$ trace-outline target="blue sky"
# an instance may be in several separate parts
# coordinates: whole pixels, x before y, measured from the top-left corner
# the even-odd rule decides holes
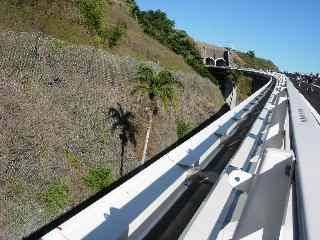
[[[276,63],[282,70],[295,71],[299,71],[307,73],[314,72],[320,72],[320,0],[270,0],[266,1],[256,0],[226,0],[222,1],[208,0],[137,0],[139,7],[144,10],[154,9],[160,9],[167,13],[168,16],[175,21],[177,28],[185,30],[195,39],[222,46],[230,46],[244,51],[255,50],[256,55],[270,59]]]

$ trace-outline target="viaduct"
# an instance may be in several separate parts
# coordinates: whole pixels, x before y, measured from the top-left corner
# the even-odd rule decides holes
[[[205,65],[208,65],[216,67],[229,67],[233,66],[233,56],[232,52],[230,48],[226,48],[216,47],[216,46],[203,43],[197,43],[197,46],[200,51],[201,56]]]

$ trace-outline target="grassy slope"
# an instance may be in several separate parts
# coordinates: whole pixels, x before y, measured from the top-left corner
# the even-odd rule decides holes
[[[190,66],[185,63],[182,57],[177,55],[170,50],[159,43],[159,42],[144,34],[137,22],[128,15],[126,4],[122,1],[107,1],[105,8],[105,18],[106,26],[113,26],[119,23],[125,23],[128,28],[126,35],[120,40],[119,45],[113,49],[109,49],[107,45],[102,43],[95,33],[88,28],[81,17],[75,0],[42,0],[36,1],[32,0],[19,2],[26,2],[18,5],[19,0],[7,1],[9,0],[0,0],[0,31],[10,30],[17,31],[36,32],[40,31],[56,38],[75,44],[89,45],[105,49],[122,56],[129,56],[137,58],[144,61],[151,61],[159,63],[162,66],[172,70],[179,70],[187,72],[193,72]]]
[[[244,67],[248,67],[258,69],[272,70],[277,71],[279,70],[277,66],[270,60],[269,60],[262,58],[256,57],[252,57],[245,53],[237,51],[238,52],[236,52],[238,56],[239,57],[235,58],[235,63],[239,65]]]
[[[238,94],[238,101],[241,102],[243,101],[252,94],[252,78],[247,76],[242,75],[238,78],[237,82]]]

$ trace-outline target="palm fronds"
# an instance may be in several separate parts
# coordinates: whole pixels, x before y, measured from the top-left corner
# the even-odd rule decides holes
[[[177,98],[179,89],[183,89],[183,85],[180,81],[179,82],[171,71],[164,70],[157,73],[150,66],[144,65],[140,65],[138,69],[137,75],[137,79],[139,83],[137,87],[134,89],[133,93],[139,93],[140,96],[146,96],[149,98],[151,106],[154,109],[153,112],[157,112],[157,106],[156,102],[158,98],[163,104],[165,110],[167,110],[169,103],[176,107]]]

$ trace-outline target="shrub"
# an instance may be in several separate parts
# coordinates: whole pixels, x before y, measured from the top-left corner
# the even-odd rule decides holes
[[[183,120],[177,120],[176,123],[176,131],[178,139],[179,139],[183,137],[188,133],[194,128],[194,124],[191,122],[190,122]]]
[[[53,51],[57,52],[61,50],[61,48],[62,50],[64,46],[64,42],[58,39],[53,39],[52,41],[51,39],[49,46]]]
[[[240,101],[242,101],[244,100],[252,94],[252,78],[248,77],[244,75],[240,75],[237,80],[238,90],[239,94],[238,96]]]
[[[122,23],[108,29],[106,28],[104,20],[104,14],[105,0],[79,0],[79,7],[81,15],[85,18],[87,24],[93,28],[96,32],[98,36],[97,42],[104,42],[107,40],[110,48],[116,46],[118,42],[121,38],[125,32],[127,27],[126,25]]]
[[[246,53],[246,54],[251,57],[254,58],[255,56],[255,51],[253,50],[251,50]]]
[[[128,6],[129,12],[131,16],[137,18],[140,12],[140,10],[138,6],[134,0],[128,0],[126,1]]]
[[[79,7],[81,15],[84,17],[88,25],[90,26],[100,35],[104,26],[104,0],[79,0]]]
[[[78,168],[79,168],[80,164],[79,165],[79,161],[77,157],[74,152],[73,152],[68,148],[66,147],[64,150],[64,154],[68,161],[71,166],[71,167]]]
[[[127,27],[125,24],[119,24],[107,31],[105,38],[108,40],[108,44],[110,48],[111,48],[117,45],[122,36],[125,34]]]
[[[82,178],[83,181],[85,185],[87,185],[91,190],[96,192],[97,191],[101,190],[111,184],[113,180],[112,175],[112,173],[110,169],[101,167],[97,167],[97,168],[90,169],[88,174]]]
[[[42,194],[41,198],[45,204],[47,208],[50,213],[54,213],[68,205],[71,201],[70,193],[68,187],[65,183],[61,182],[60,183],[56,183],[49,186],[47,191],[46,192]]]

